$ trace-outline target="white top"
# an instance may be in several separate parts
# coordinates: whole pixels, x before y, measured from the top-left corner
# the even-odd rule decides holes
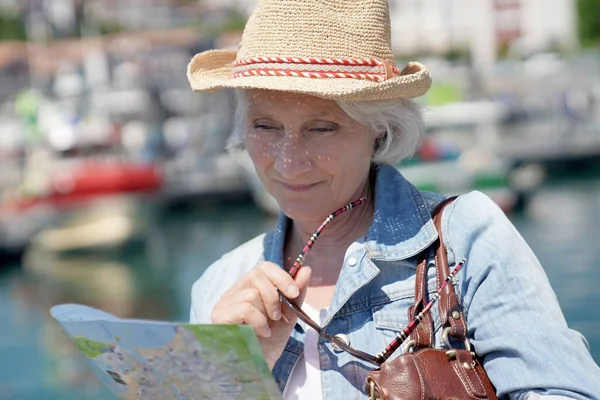
[[[305,338],[304,352],[298,360],[291,373],[283,394],[284,400],[301,400],[305,399],[318,400],[323,400],[322,384],[318,350],[318,334],[314,329],[307,327]],[[327,314],[327,309],[323,309],[317,310],[304,303],[302,309],[316,322],[320,324],[322,323]]]

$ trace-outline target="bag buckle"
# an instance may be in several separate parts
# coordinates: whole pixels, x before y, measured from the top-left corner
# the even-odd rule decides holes
[[[452,349],[452,347],[449,340],[449,334],[451,330],[451,327],[445,327],[442,333],[442,340],[445,347],[449,349]],[[464,341],[465,347],[465,348],[468,352],[472,352],[471,346],[469,340],[465,337]]]

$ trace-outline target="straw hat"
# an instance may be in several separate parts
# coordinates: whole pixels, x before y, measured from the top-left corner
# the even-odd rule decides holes
[[[411,98],[423,95],[430,87],[431,79],[426,66],[412,61],[401,70],[396,67],[390,45],[390,20],[387,0],[260,0],[246,25],[238,51],[230,50],[210,50],[197,54],[188,65],[187,75],[193,91],[211,91],[223,88],[266,89],[303,93],[334,100],[377,100],[401,98]]]

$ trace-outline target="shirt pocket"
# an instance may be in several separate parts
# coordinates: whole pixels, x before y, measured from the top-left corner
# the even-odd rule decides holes
[[[404,297],[398,298],[392,301],[376,305],[372,307],[372,315],[377,334],[381,342],[379,347],[383,348],[389,344],[408,323],[408,309],[414,302],[414,297],[411,295]]]
[[[387,295],[388,299],[371,307],[374,324],[378,335],[383,342],[383,346],[387,346],[409,323],[408,308],[413,305],[415,301],[414,294],[414,278],[403,282],[398,282],[392,285],[387,286],[384,290]],[[432,274],[428,274],[428,290],[427,301],[433,297],[436,291],[436,286],[435,271],[433,268]],[[438,331],[440,321],[436,302],[430,311],[433,318],[434,326],[434,333]]]

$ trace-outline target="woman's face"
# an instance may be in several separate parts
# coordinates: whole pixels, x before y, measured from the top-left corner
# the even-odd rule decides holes
[[[246,133],[246,147],[262,182],[268,191],[277,201],[283,212],[293,220],[321,223],[329,214],[347,203],[367,194],[369,172],[374,148],[374,137],[368,133],[367,127],[353,120],[333,101],[305,95],[286,92],[262,90],[247,90],[246,94],[249,102]]]

